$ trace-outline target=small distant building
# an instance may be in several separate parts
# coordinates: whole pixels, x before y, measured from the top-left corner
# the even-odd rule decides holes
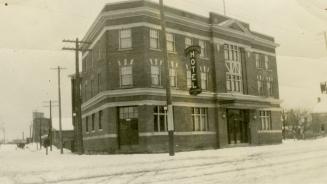
[[[65,148],[73,151],[74,143],[74,133],[72,121],[72,118],[62,118],[62,129],[63,143],[63,147]],[[52,119],[53,135],[53,145],[54,145],[58,148],[60,148],[60,143],[59,124],[59,120],[58,118],[54,118]]]
[[[326,133],[327,123],[327,98],[325,97],[323,98],[319,97],[315,106],[312,111],[312,126],[314,134],[319,135],[325,135],[327,132]]]
[[[44,113],[40,112],[33,112],[33,130],[32,128],[33,134],[33,142],[40,142],[40,137],[43,135],[47,135],[49,134],[50,124],[50,119],[44,117]]]

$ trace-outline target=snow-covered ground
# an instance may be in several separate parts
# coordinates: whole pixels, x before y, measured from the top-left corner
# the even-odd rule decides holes
[[[35,145],[30,145],[26,150],[16,149],[16,145],[2,145],[0,148],[0,184],[22,183],[26,184],[49,183],[83,183],[87,184],[96,183],[198,183],[212,183],[235,184],[239,183],[246,184],[286,184],[290,183],[303,184],[323,184],[327,183],[327,138],[315,139],[317,140],[295,141],[291,140],[279,145],[229,148],[214,150],[198,151],[177,153],[175,157],[171,157],[166,154],[146,154],[124,155],[75,155],[65,151],[64,155],[60,155],[60,151],[56,149],[45,156],[45,149],[39,150],[35,150]]]

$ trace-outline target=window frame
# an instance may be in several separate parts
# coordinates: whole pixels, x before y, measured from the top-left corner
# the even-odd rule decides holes
[[[261,125],[260,128],[262,130],[272,130],[272,124],[271,115],[271,111],[259,111],[260,125]]]
[[[122,65],[124,66],[120,66],[119,73],[120,83],[120,87],[129,87],[133,86],[133,69],[132,65]],[[124,82],[128,81],[129,82],[125,84]],[[126,72],[129,71],[131,72]]]
[[[150,67],[151,73],[151,85],[154,86],[161,86],[161,66],[157,65],[151,65],[151,69]],[[154,82],[154,78],[156,78],[157,82],[158,81],[156,85]],[[158,73],[154,73],[154,69],[155,67]]]
[[[121,119],[138,119],[139,115],[138,110],[138,106],[121,106],[123,107],[119,107],[119,113],[118,118]]]
[[[264,68],[267,70],[269,70],[269,58],[266,54],[264,57],[265,58],[264,61]]]
[[[156,29],[150,29],[149,34],[149,47],[152,49],[160,49],[160,31]],[[155,41],[153,42],[156,43],[156,47],[151,47],[153,46],[151,41]],[[150,34],[153,33],[155,34]],[[153,36],[156,35],[155,37]]]
[[[153,119],[154,117],[153,121],[154,125],[153,131],[156,132],[167,132],[168,130],[168,126],[167,113],[167,109],[166,111],[165,106],[163,106],[157,105],[159,106],[154,106],[153,111]],[[164,116],[164,130],[161,130],[161,116]],[[164,112],[161,112],[160,108],[163,108]],[[157,126],[157,130],[156,128]]]
[[[273,97],[274,96],[273,87],[274,83],[273,82],[273,78],[271,77],[267,77],[266,83],[267,91],[267,96],[269,97]]]
[[[201,50],[200,57],[203,58],[208,58],[207,43],[205,40],[199,40],[198,43],[199,47],[200,45]]]
[[[170,85],[171,87],[176,88],[177,88],[177,69],[175,68],[170,67],[169,70]],[[173,74],[175,75],[172,75]]]
[[[200,76],[201,74],[201,89],[204,90],[208,90],[208,72],[201,72]],[[202,85],[205,84],[205,87]]]
[[[193,128],[193,132],[203,132],[211,130],[209,128],[208,110],[208,108],[196,107],[192,107],[192,112],[191,112]]]
[[[227,92],[238,93],[243,93],[243,86],[242,67],[241,49],[239,46],[235,45],[228,44],[224,44],[224,53],[226,72],[226,90]]]
[[[132,47],[132,30],[130,29],[122,29],[120,30],[119,31],[119,48],[120,50],[127,49],[131,49]],[[128,33],[127,36],[123,34],[124,32],[124,31]],[[127,46],[123,45],[126,41],[127,45],[125,45]],[[125,37],[122,37],[123,36]]]
[[[166,41],[167,51],[170,52],[175,53],[176,51],[176,45],[175,34],[167,32],[166,35]],[[171,49],[170,47],[171,45]]]

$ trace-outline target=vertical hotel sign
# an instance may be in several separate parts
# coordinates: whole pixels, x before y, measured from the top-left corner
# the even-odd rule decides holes
[[[191,80],[191,87],[189,91],[190,94],[193,95],[197,95],[201,93],[202,91],[199,78],[200,76],[198,72],[198,59],[200,52],[201,54],[201,50],[200,46],[191,46],[185,49],[185,54],[187,58],[190,62]]]

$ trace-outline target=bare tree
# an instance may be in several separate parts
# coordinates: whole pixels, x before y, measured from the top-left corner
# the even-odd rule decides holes
[[[289,109],[285,111],[285,115],[286,117],[284,121],[284,126],[287,127],[288,133],[288,134],[291,134],[295,137],[293,138],[303,139],[305,138],[304,135],[305,132],[308,126],[309,128],[311,120],[311,115],[309,110],[307,109],[295,108],[293,109]],[[287,136],[289,137],[291,135]]]

